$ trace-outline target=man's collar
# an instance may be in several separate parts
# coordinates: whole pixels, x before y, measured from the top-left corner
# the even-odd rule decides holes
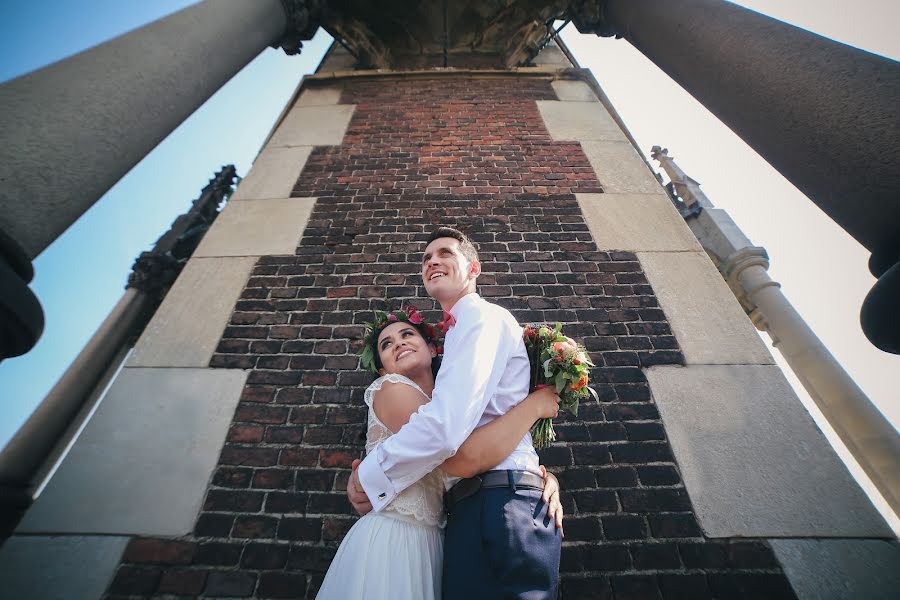
[[[465,295],[456,302],[449,312],[456,319],[458,319],[461,312],[464,308],[478,302],[481,299],[477,292],[472,292]]]

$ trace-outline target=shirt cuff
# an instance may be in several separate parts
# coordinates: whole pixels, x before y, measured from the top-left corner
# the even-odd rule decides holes
[[[358,477],[363,489],[367,495],[374,511],[379,512],[393,500],[396,495],[397,495],[391,482],[384,473],[377,459],[377,451],[364,459],[358,468]]]

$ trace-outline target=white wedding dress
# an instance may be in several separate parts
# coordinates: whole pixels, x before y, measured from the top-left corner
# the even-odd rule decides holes
[[[443,506],[443,478],[440,470],[435,470],[404,490],[380,513],[370,512],[354,524],[343,540],[332,562],[317,596],[317,600],[439,600],[441,596],[441,579],[443,556],[443,528],[447,522]],[[365,402],[369,408],[366,450],[368,455],[393,433],[376,416],[373,407],[374,394],[387,382],[408,384],[427,396],[415,382],[399,374],[388,374],[374,381],[365,392]]]

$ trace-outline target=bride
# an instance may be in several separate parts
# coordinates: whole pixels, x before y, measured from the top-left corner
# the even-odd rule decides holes
[[[382,511],[368,513],[355,523],[343,540],[332,562],[317,596],[319,600],[440,599],[444,531],[446,519],[443,504],[443,473],[466,478],[491,469],[511,453],[537,419],[557,416],[559,399],[551,386],[534,392],[507,413],[473,432],[454,456],[402,492]],[[438,334],[433,327],[423,322],[415,309],[410,307],[405,314],[376,313],[376,320],[367,330],[361,365],[381,375],[364,393],[368,409],[367,454],[404,425],[417,410],[430,399],[439,362]],[[542,467],[545,478],[544,500],[549,506],[549,514],[561,530],[562,516],[557,480]]]

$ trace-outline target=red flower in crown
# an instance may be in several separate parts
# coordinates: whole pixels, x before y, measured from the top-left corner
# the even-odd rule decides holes
[[[423,328],[427,338],[432,341],[436,342],[439,338],[438,332],[433,326],[429,324],[424,324]]]
[[[408,305],[404,307],[404,310],[410,323],[417,325],[423,323],[424,319],[415,306]]]
[[[400,310],[390,313],[374,311],[375,320],[366,324],[365,332],[362,338],[364,345],[360,351],[360,363],[363,368],[374,373],[378,372],[375,359],[375,344],[381,330],[390,324],[398,322],[407,322],[417,327],[428,342],[439,348],[438,352],[442,353],[442,348],[439,344],[440,337],[435,327],[425,322],[423,317],[414,306],[404,306]]]

